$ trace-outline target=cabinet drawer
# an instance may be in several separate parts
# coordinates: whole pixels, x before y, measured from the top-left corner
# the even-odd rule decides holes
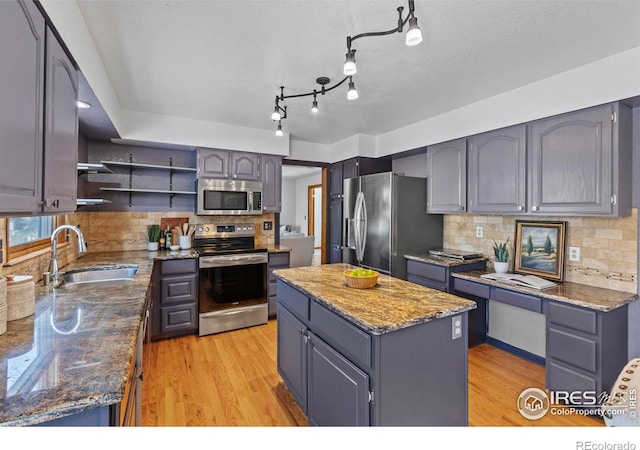
[[[418,262],[413,260],[407,260],[407,273],[412,275],[416,275],[422,278],[424,278],[441,283],[447,283],[447,269],[448,268],[431,264]]]
[[[277,294],[277,283],[275,282],[269,282],[268,285],[268,295],[269,297],[274,296]]]
[[[598,384],[596,378],[583,374],[562,365],[556,362],[548,360],[545,368],[546,374],[546,388],[550,390],[559,390],[571,392],[578,391],[597,391]]]
[[[190,259],[186,259],[163,261],[161,264],[161,275],[168,275],[186,273],[195,273],[197,270],[197,260],[194,258]]]
[[[282,305],[286,306],[287,309],[295,315],[305,320],[309,320],[309,298],[286,283],[278,279],[277,284],[277,292],[278,302]]]
[[[490,299],[533,311],[538,313],[542,313],[542,302],[540,298],[533,296],[512,291],[499,288],[492,288]]]
[[[563,326],[577,330],[593,334],[597,334],[597,313],[594,311],[587,310],[553,302],[549,302],[547,316],[550,322],[551,323]]]
[[[553,328],[548,328],[548,334],[547,351],[549,356],[554,359],[567,363],[579,368],[595,373],[597,368],[597,344],[595,341],[578,336]]]
[[[490,295],[490,286],[465,280],[457,278],[453,278],[453,288],[454,290],[462,292],[483,298],[488,299]]]
[[[197,308],[195,303],[191,304],[187,304],[165,307],[160,308],[160,317],[161,333],[166,333],[181,329],[190,330],[195,330],[197,323],[196,318]]]
[[[340,317],[326,308],[314,301],[310,304],[310,329],[324,339],[330,342],[341,351],[347,353],[350,359],[356,358],[353,360],[370,367],[371,365],[371,336]]]
[[[441,283],[417,276],[412,274],[408,274],[407,281],[427,287],[445,292],[447,291],[447,286],[445,283]]]
[[[268,263],[270,268],[275,268],[275,266],[280,266],[277,268],[288,267],[289,265],[289,255],[288,251],[283,253],[269,253],[268,258]]]
[[[161,292],[160,301],[161,305],[182,302],[189,302],[197,300],[197,287],[196,274],[185,275],[161,278]]]

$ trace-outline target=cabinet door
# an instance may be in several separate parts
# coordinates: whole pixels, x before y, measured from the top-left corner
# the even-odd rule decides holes
[[[341,198],[343,191],[343,162],[331,164],[329,172],[330,198]]]
[[[466,211],[466,139],[459,139],[454,141],[446,142],[428,147],[427,152],[427,213],[460,213]]]
[[[369,376],[313,333],[309,332],[308,365],[308,400],[307,415],[310,423],[314,425],[331,426],[370,426],[369,395]]]
[[[262,192],[262,203],[263,211],[276,212],[281,212],[281,191],[282,157],[273,155],[262,155],[262,181],[263,185]]]
[[[47,54],[45,118],[43,211],[56,213],[65,212],[76,211],[77,183],[78,125],[78,116],[76,103],[78,90],[78,74],[64,50],[49,28],[47,34]]]
[[[530,140],[531,144],[530,161],[531,172],[529,209],[532,213],[543,214],[555,213],[562,214],[609,214],[612,209],[612,105],[605,105],[532,122],[530,126]]]
[[[277,335],[277,365],[278,371],[303,412],[307,414],[307,348],[306,337],[307,329],[302,322],[281,305],[278,306]]]
[[[42,144],[44,88],[45,23],[41,14],[33,2],[0,1],[0,110],[0,133],[2,144],[2,162],[0,166],[0,212],[39,212],[42,193]]]
[[[526,124],[493,131],[474,136],[468,139],[468,178],[469,212],[482,213],[522,213],[526,206]]]
[[[230,152],[222,150],[198,148],[197,151],[197,177],[220,178],[229,178],[230,174]]]
[[[252,181],[259,181],[261,178],[260,155],[256,153],[247,153],[231,152],[231,177],[234,179]]]
[[[344,179],[353,178],[359,176],[359,163],[358,158],[353,158],[343,161],[342,170],[342,177],[344,181]]]
[[[330,237],[329,263],[337,263],[342,262],[342,253],[343,231],[342,225],[343,211],[343,201],[340,197],[335,199],[331,199],[330,206],[330,231],[329,229]]]

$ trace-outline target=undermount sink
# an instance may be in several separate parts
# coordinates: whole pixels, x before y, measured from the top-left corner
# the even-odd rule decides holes
[[[63,285],[67,285],[87,283],[106,282],[124,282],[131,281],[135,275],[138,269],[138,265],[107,265],[103,266],[96,266],[70,270],[61,275],[60,279]]]

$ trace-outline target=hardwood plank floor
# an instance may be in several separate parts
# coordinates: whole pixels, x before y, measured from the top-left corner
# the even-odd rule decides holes
[[[145,348],[145,362],[142,395],[142,426],[250,426],[254,427],[275,426],[293,426],[306,424],[281,388],[282,380],[276,370],[276,320],[271,320],[268,324],[234,331],[201,337],[191,336],[153,342]],[[469,425],[482,427],[505,426],[537,426],[550,427],[605,426],[601,420],[577,415],[547,415],[540,420],[532,421],[521,416],[516,407],[517,398],[523,389],[530,387],[544,388],[544,367],[533,363],[484,343],[469,350]]]

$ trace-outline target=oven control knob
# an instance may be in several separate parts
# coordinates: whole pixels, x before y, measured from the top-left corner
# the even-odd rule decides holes
[[[202,227],[198,227],[198,232],[202,232],[203,230],[203,228]]]
[[[205,227],[204,230],[205,232],[209,232],[209,227]]]

